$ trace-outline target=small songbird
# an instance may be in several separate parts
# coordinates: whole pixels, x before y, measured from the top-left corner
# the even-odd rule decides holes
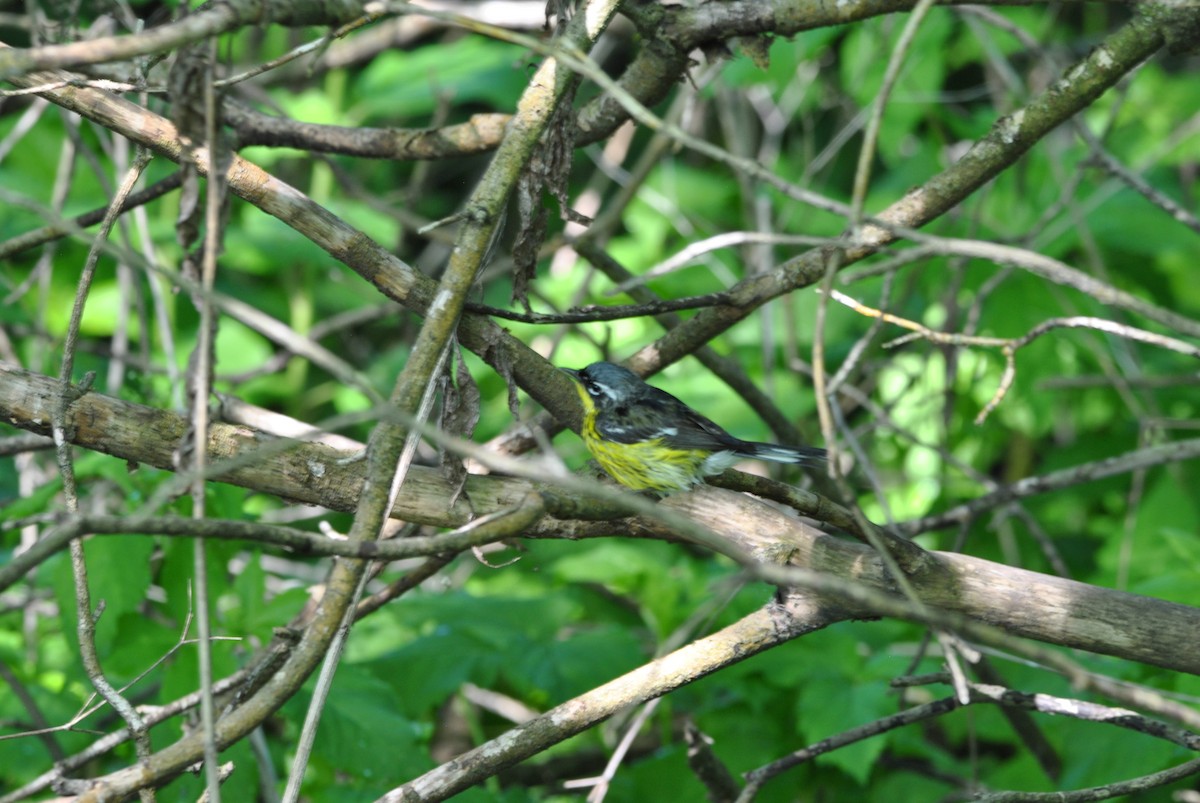
[[[591,454],[611,477],[629,489],[662,492],[691,488],[707,476],[720,473],[742,457],[785,463],[814,463],[824,459],[825,449],[781,446],[740,440],[675,397],[648,384],[627,368],[607,362],[595,362],[582,370],[564,369],[575,381],[585,411],[581,435]]]

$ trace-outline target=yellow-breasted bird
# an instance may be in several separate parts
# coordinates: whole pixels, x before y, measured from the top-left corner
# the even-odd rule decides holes
[[[663,492],[690,488],[708,476],[722,472],[742,457],[785,463],[813,463],[824,459],[825,449],[783,446],[740,440],[675,397],[646,383],[629,369],[607,362],[595,362],[583,369],[564,369],[575,381],[585,411],[581,435],[591,454],[612,478],[630,489]]]

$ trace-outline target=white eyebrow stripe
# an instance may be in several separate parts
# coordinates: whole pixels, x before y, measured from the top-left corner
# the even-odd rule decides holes
[[[600,383],[596,383],[596,385],[603,394],[609,398],[615,400],[617,399],[617,395],[614,389]]]

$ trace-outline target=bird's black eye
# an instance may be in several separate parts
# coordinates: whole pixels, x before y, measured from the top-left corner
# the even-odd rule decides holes
[[[585,386],[589,394],[594,397],[600,397],[603,393],[600,385],[593,381],[588,381]]]

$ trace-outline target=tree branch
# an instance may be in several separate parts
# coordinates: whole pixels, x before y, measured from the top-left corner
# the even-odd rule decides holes
[[[505,768],[585,730],[626,707],[653,699],[776,645],[823,628],[845,616],[838,608],[815,597],[784,606],[772,603],[736,623],[564,703],[380,797],[377,803],[409,803],[443,800],[490,777]]]
[[[934,563],[918,562],[910,579],[924,604],[998,626],[1010,634],[1200,674],[1200,657],[1191,647],[1190,634],[1200,628],[1200,609],[1097,587],[954,553],[933,552]],[[759,560],[786,553],[790,565],[828,574],[840,583],[865,583],[871,594],[894,593],[894,585],[872,549],[818,532],[752,498],[719,489],[703,488],[665,499],[656,506],[712,534],[711,548]],[[408,486],[391,512],[397,519],[460,527],[476,516],[519,508],[531,490],[540,490],[550,516],[525,531],[529,537],[578,537],[621,534],[678,539],[680,533],[649,514],[628,519],[629,507],[585,500],[551,485],[497,476],[469,476],[465,499],[448,506],[455,489],[436,471],[413,466]],[[362,462],[340,464],[337,451],[318,445],[265,439],[247,428],[213,424],[209,446],[219,480],[340,510],[354,509],[363,474]],[[68,408],[66,422],[78,445],[171,470],[170,451],[184,425],[181,416],[87,392]],[[0,365],[0,416],[36,432],[48,429],[47,407],[57,390],[54,380]],[[1112,472],[1200,453],[1200,439],[1138,452],[1130,460],[1103,461],[1050,475],[1052,483],[1033,478],[1015,487],[1044,490],[1059,486],[1064,473],[1074,482],[1109,476]],[[859,616],[896,615],[900,611],[876,607],[884,597],[869,597]],[[580,515],[612,521],[588,525],[560,521]],[[835,509],[807,501],[809,515]],[[237,468],[223,470],[218,461],[239,459]],[[791,583],[782,576],[771,582]]]

